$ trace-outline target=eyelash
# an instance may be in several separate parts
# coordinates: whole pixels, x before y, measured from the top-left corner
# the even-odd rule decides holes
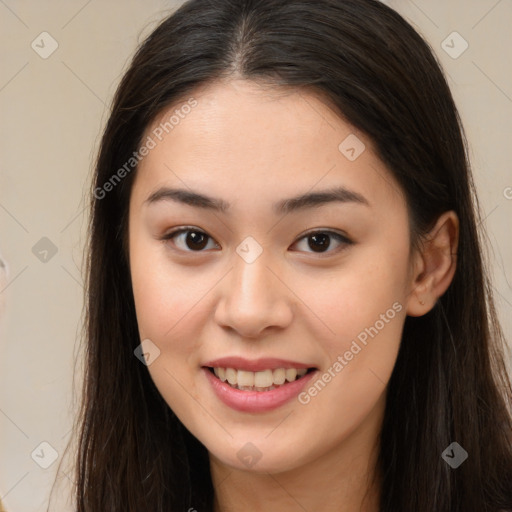
[[[309,253],[317,255],[321,257],[326,254],[329,255],[333,253],[336,254],[347,247],[354,244],[354,242],[345,236],[337,232],[329,230],[315,230],[304,234],[294,243],[294,245],[298,242],[311,236],[321,234],[326,234],[342,244],[338,249],[331,251],[330,246],[326,252],[305,251]],[[214,240],[213,238],[203,231],[192,226],[187,226],[179,228],[164,235],[164,236],[159,239],[164,242],[167,242],[181,234],[189,232],[195,232],[206,236],[210,240]],[[206,252],[203,250],[198,250],[200,251],[177,249],[184,252],[197,253]]]

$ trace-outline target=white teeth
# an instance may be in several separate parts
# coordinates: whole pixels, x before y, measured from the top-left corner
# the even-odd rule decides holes
[[[231,368],[223,368],[217,367],[213,369],[215,375],[223,382],[227,382],[234,387],[243,390],[248,390],[265,391],[273,389],[286,383],[285,381],[292,382],[308,373],[306,368],[297,369],[293,368],[278,368],[274,370],[269,369],[261,371],[254,372],[243,370],[238,370]]]
[[[289,369],[286,369],[286,380],[290,382],[294,381],[296,379],[297,375],[297,370],[293,368]]]
[[[275,369],[273,372],[273,382],[277,385],[283,385],[286,379],[286,372],[284,368],[278,368],[280,369]]]
[[[223,368],[214,368],[214,372],[217,377],[223,382],[227,381],[226,380],[226,370]]]
[[[273,384],[273,374],[272,370],[268,369],[263,371],[255,372],[254,375],[254,386],[262,388],[269,387]]]
[[[238,370],[237,375],[237,383],[239,387],[251,387],[255,385],[255,378],[255,374],[252,372],[248,371]],[[258,384],[256,384],[257,386],[261,386]]]
[[[231,368],[227,368],[226,371],[226,377],[229,384],[233,385],[237,384],[237,371]]]

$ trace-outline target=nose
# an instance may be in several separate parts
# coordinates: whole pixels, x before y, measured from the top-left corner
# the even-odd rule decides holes
[[[250,264],[245,261],[237,255],[234,256],[235,262],[228,279],[223,280],[220,299],[215,312],[215,320],[220,326],[234,330],[243,338],[257,338],[262,336],[265,330],[271,331],[284,328],[291,323],[293,315],[293,293],[277,278],[278,272],[269,267],[265,252]]]

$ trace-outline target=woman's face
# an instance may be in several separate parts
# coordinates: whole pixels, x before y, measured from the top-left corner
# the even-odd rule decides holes
[[[216,461],[240,469],[275,472],[294,469],[352,446],[362,453],[379,432],[385,401],[385,392],[397,355],[411,287],[408,212],[398,185],[373,151],[371,142],[310,93],[264,89],[252,82],[241,80],[211,84],[196,91],[193,98],[173,106],[150,126],[145,135],[146,153],[138,168],[131,195],[129,221],[130,268],[138,323],[149,372],[163,397],[190,432],[204,444]]]

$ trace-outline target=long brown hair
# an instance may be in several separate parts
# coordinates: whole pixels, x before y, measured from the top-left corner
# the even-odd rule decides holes
[[[188,432],[161,397],[146,369],[132,353],[140,345],[126,247],[128,205],[136,166],[106,192],[105,185],[138,149],[145,129],[168,106],[191,95],[197,86],[231,75],[274,85],[317,91],[343,118],[373,139],[377,153],[399,183],[407,199],[413,240],[419,241],[443,211],[454,210],[460,219],[457,271],[448,290],[425,317],[406,317],[399,354],[389,383],[378,463],[383,476],[381,512],[488,512],[512,508],[512,388],[504,360],[504,340],[494,307],[491,287],[485,269],[479,232],[480,216],[462,127],[447,83],[430,47],[401,16],[376,0],[190,0],[160,24],[140,47],[118,88],[99,151],[91,197],[90,243],[88,248],[85,350],[85,378],[82,407],[77,420],[78,450],[76,457],[76,512],[211,511],[213,491],[206,448]],[[440,456],[454,440],[468,452],[468,460],[453,470]]]

